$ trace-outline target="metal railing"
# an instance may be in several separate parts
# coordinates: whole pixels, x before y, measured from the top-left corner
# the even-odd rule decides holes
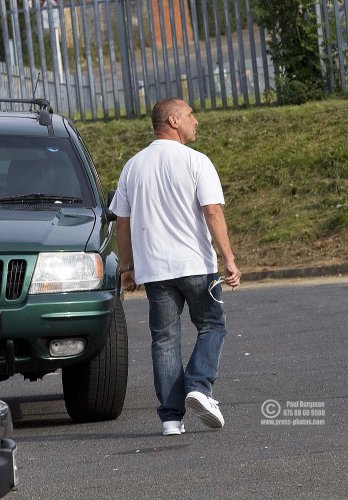
[[[5,97],[29,98],[35,95],[49,99],[55,110],[80,120],[126,116],[131,117],[147,114],[158,99],[174,95],[186,99],[196,109],[215,109],[262,103],[263,92],[274,86],[274,69],[267,51],[267,35],[263,28],[255,25],[252,13],[252,0],[68,0],[46,0],[42,6],[39,0],[0,0],[2,44],[0,68],[0,96]],[[333,92],[339,87],[346,91],[346,57],[348,30],[348,0],[318,0],[317,9],[319,46],[327,61],[324,73],[328,76],[328,87]],[[339,83],[334,77],[339,74]]]

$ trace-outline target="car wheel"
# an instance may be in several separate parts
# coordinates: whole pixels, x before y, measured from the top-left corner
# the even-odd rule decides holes
[[[69,367],[63,368],[62,373],[63,390],[66,408],[69,415],[75,422],[87,422],[116,419],[122,411],[127,386],[128,368],[128,343],[126,321],[121,301],[117,296],[115,307],[108,330],[105,344],[97,356],[87,362]]]

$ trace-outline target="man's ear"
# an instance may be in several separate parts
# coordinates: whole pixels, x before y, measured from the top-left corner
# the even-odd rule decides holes
[[[174,115],[170,115],[168,119],[170,126],[176,129],[178,128],[178,124],[177,117],[174,116]]]

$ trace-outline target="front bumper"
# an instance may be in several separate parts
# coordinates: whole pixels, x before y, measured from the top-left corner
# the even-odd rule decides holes
[[[23,303],[0,309],[0,376],[12,375],[17,372],[26,375],[32,373],[49,372],[79,362],[89,359],[102,348],[115,303],[116,291],[98,290],[98,291],[32,295]],[[71,357],[52,357],[49,352],[49,342],[55,339],[72,338],[84,338],[87,346],[82,353]]]

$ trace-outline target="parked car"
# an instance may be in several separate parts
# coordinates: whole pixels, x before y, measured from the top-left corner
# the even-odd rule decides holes
[[[61,368],[64,397],[67,411],[74,421],[81,422],[114,419],[121,413],[126,390],[128,367],[127,328],[123,309],[114,232],[115,215],[108,209],[97,173],[90,155],[74,124],[68,119],[53,112],[49,102],[44,99],[0,99],[0,374],[0,382],[17,373],[33,381]]]
[[[14,440],[10,438],[13,428],[10,410],[7,404],[0,400],[0,499],[4,496],[16,486],[18,481],[16,460],[17,452],[16,444]]]

